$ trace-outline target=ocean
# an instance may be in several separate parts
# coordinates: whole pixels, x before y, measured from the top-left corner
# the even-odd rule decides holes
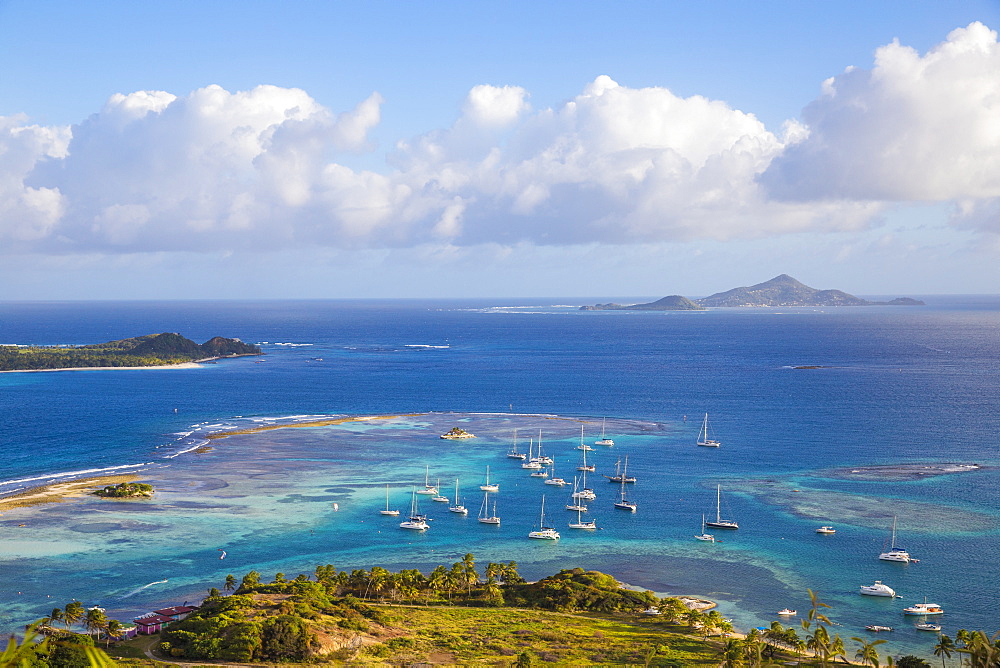
[[[882,651],[930,656],[936,634],[917,631],[901,608],[927,599],[945,608],[936,621],[951,635],[959,628],[997,631],[1000,465],[1000,296],[928,296],[924,307],[717,309],[701,312],[582,312],[578,306],[607,299],[436,301],[0,302],[0,344],[84,344],[168,331],[202,342],[218,335],[260,344],[266,356],[219,361],[199,368],[1,374],[0,496],[48,481],[135,470],[158,488],[152,502],[119,502],[90,498],[3,511],[0,523],[0,631],[11,632],[76,598],[124,621],[159,607],[198,600],[230,574],[296,575],[330,562],[339,569],[449,566],[470,551],[479,563],[515,560],[529,580],[574,566],[606,571],[624,582],[660,593],[711,598],[741,631],[778,621],[797,625],[808,609],[808,588],[818,593],[843,638],[864,634],[867,623],[894,626]],[[616,445],[587,452],[597,469],[587,481],[599,497],[588,505],[598,531],[573,531],[566,505],[571,489],[542,484],[507,456],[516,430],[521,451],[540,436],[560,478],[578,476],[580,433],[593,445],[603,425]],[[426,474],[450,498],[457,482],[467,518],[421,495],[420,508],[433,518],[426,533],[407,532],[378,512],[387,502],[406,513]],[[501,489],[496,498],[500,528],[477,523],[486,466]],[[716,544],[696,540],[703,514],[713,518],[720,487],[722,514],[739,521],[739,531],[715,530]],[[622,489],[604,479],[627,454],[634,514],[612,507]],[[895,517],[898,542],[920,561],[904,565],[880,561]],[[206,440],[208,432],[319,421],[336,422]],[[526,533],[538,524],[543,494],[547,521],[563,535],[559,541],[530,541]],[[896,589],[901,600],[859,596],[859,587],[879,580]],[[719,449],[694,445],[706,412]],[[477,435],[468,441],[443,441],[438,435],[457,425]],[[822,524],[837,528],[832,536],[814,532]],[[795,618],[775,615],[785,607],[799,610]]]

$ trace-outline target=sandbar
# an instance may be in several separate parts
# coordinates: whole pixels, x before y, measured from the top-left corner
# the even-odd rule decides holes
[[[27,489],[12,495],[0,498],[0,511],[21,507],[27,507],[46,503],[63,502],[69,498],[85,496],[99,488],[124,482],[133,482],[141,478],[135,474],[120,474],[114,475],[85,478],[53,483]]]

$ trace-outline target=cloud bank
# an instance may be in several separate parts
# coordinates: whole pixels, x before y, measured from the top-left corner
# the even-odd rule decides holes
[[[388,248],[435,244],[557,245],[764,238],[791,233],[859,230],[875,223],[888,204],[913,201],[954,203],[956,224],[996,232],[1000,197],[1000,49],[996,33],[975,22],[923,55],[896,42],[878,49],[872,69],[851,68],[823,83],[821,95],[776,135],[751,114],[699,96],[680,98],[664,87],[628,88],[600,75],[573,98],[554,108],[533,109],[528,91],[516,86],[478,85],[469,92],[453,125],[396,143],[382,172],[350,168],[353,154],[374,150],[369,134],[378,125],[383,98],[376,92],[350,110],[334,114],[302,90],[265,86],[235,93],[213,85],[180,97],[159,90],[114,95],[101,110],[73,127],[40,127],[21,117],[0,118],[0,253],[116,253],[313,247]]]

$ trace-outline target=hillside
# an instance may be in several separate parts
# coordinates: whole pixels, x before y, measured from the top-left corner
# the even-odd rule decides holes
[[[582,306],[580,310],[631,310],[654,311],[683,310],[702,310],[705,308],[700,306],[694,302],[680,295],[671,295],[653,302],[630,305],[623,305],[612,303],[602,304],[598,304],[591,306]]]
[[[893,305],[923,305],[923,302],[908,298],[900,298],[885,302],[872,302],[838,290],[820,290],[805,285],[786,274],[782,274],[770,280],[748,287],[738,287],[696,300],[696,303],[704,307],[798,307],[805,306],[816,307],[839,306]]]
[[[160,333],[90,345],[74,346],[0,346],[0,371],[19,370],[47,370],[88,367],[133,367],[158,366],[218,358],[263,354],[258,346],[246,344],[235,338],[215,337],[200,345],[176,333]]]

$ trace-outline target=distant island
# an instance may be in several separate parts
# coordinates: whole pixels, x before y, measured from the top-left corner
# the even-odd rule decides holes
[[[599,304],[592,306],[583,306],[580,310],[638,310],[657,311],[680,310],[701,310],[708,307],[808,307],[886,305],[916,306],[925,305],[923,301],[907,298],[898,298],[887,301],[870,301],[839,290],[820,290],[805,285],[785,273],[770,280],[748,287],[738,287],[703,298],[692,300],[676,295],[663,298],[654,302],[624,306],[616,304]]]
[[[679,310],[704,310],[704,307],[680,295],[672,295],[660,299],[654,302],[648,303],[629,305],[623,305],[612,303],[602,304],[598,304],[591,306],[583,306],[580,310],[637,310],[656,311]]]
[[[0,371],[48,370],[107,367],[153,367],[217,359],[221,358],[263,354],[258,346],[244,343],[236,338],[215,337],[200,345],[176,333],[160,333],[91,345],[71,346],[30,346],[0,345]]]

